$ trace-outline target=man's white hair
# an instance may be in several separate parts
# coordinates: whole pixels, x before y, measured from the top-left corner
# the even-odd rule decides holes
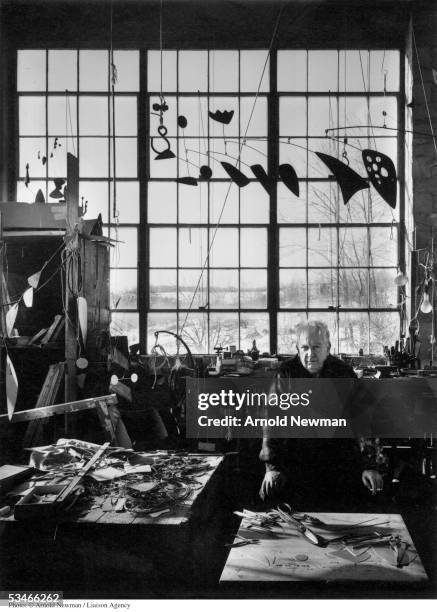
[[[330,345],[330,335],[329,330],[327,326],[323,321],[315,320],[310,320],[303,322],[299,323],[296,327],[296,334],[297,346],[299,346],[299,339],[302,334],[307,334],[311,331],[316,331],[320,333],[321,338],[325,341]]]

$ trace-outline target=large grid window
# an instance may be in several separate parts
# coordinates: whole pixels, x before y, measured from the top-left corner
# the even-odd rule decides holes
[[[100,212],[109,234],[118,241],[111,254],[111,289],[112,333],[127,334],[131,343],[141,340],[150,351],[156,329],[181,332],[193,352],[212,352],[216,345],[235,344],[246,351],[255,338],[260,350],[292,351],[294,325],[308,317],[325,320],[331,329],[334,352],[378,352],[399,335],[399,295],[393,282],[401,256],[399,228],[404,219],[404,192],[398,187],[398,207],[393,211],[372,187],[358,192],[345,206],[337,182],[315,152],[327,153],[349,164],[361,176],[366,177],[361,151],[367,147],[386,154],[393,160],[402,186],[404,166],[409,169],[408,158],[399,165],[401,142],[397,130],[404,120],[401,98],[401,57],[398,51],[350,50],[280,50],[268,56],[268,50],[114,51],[117,79],[112,100],[110,55],[108,50],[19,50],[18,54],[19,169],[17,201],[34,201],[39,188],[48,203],[57,203],[50,195],[56,178],[66,178],[66,152],[79,156],[80,198],[88,202],[85,218],[95,218]],[[250,170],[254,163],[275,174],[278,164],[291,164],[299,177],[299,198],[279,180],[270,196]],[[231,163],[249,179],[248,185],[239,189],[220,162]],[[157,152],[169,146],[175,157],[156,160]],[[160,118],[154,107],[164,96],[168,108]],[[167,129],[168,144],[157,135],[161,119]],[[116,201],[114,205],[113,139],[115,135]],[[233,116],[227,124],[216,120],[225,110]],[[210,180],[201,180],[202,167],[210,168]],[[186,178],[197,179],[197,186],[183,184]],[[31,182],[25,185],[27,163]],[[115,104],[115,133],[111,113]]]

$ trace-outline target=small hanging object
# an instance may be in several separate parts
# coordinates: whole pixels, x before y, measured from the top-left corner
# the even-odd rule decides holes
[[[334,157],[323,153],[316,152],[316,154],[329,169],[338,183],[343,197],[344,204],[347,204],[351,197],[360,190],[369,188],[368,181],[363,178],[346,164]]]
[[[136,383],[138,380],[138,375],[134,372],[128,377],[123,377],[119,378],[116,374],[113,374],[110,379],[110,385],[113,386],[117,385],[121,380],[129,380],[133,383]]]
[[[420,311],[425,314],[428,314],[432,312],[433,308],[430,300],[429,289],[429,282],[427,279],[424,283],[423,290],[423,295],[420,307]]]
[[[43,156],[41,162],[42,160],[42,165],[45,165],[47,161],[47,157],[45,156]]]
[[[43,193],[41,189],[38,189],[35,199],[35,203],[38,204],[44,204],[45,202],[45,198]]]
[[[27,188],[30,182],[29,169],[29,163],[27,163],[26,166],[25,187],[26,186]]]
[[[163,125],[158,126],[158,133],[167,146],[166,148],[160,151],[155,148],[153,143],[154,137],[151,138],[151,147],[154,152],[158,154],[155,158],[155,160],[171,159],[175,157],[175,154],[171,151],[170,142],[166,137],[168,129]]]
[[[259,164],[251,165],[251,169],[254,175],[258,180],[270,196],[274,188],[274,183],[269,177],[262,166]]]
[[[198,184],[197,180],[193,177],[187,176],[188,177],[183,177],[176,179],[176,182],[182,184],[190,186],[197,186]]]
[[[41,156],[40,151],[38,151],[37,158],[39,161],[41,158]]]
[[[6,320],[6,333],[7,337],[11,337],[12,332],[14,327],[16,318],[18,313],[18,302],[11,306],[11,307],[6,314],[5,318]]]
[[[55,189],[48,196],[54,199],[61,199],[64,197],[62,192],[61,189],[65,182],[65,180],[61,178],[60,179],[58,178],[59,179],[54,179]]]
[[[362,151],[363,161],[371,183],[384,200],[394,209],[396,208],[396,171],[392,161],[387,155],[372,150],[366,149]]]
[[[168,105],[167,104],[163,98],[161,100],[161,104],[155,103],[154,103],[152,107],[154,111],[158,111],[157,112],[160,116],[169,109]]]
[[[76,361],[76,365],[78,369],[83,370],[87,368],[89,363],[88,360],[84,357],[79,357]]]
[[[239,188],[247,186],[250,182],[248,178],[240,171],[236,168],[227,162],[221,162],[221,164],[232,180],[232,181],[236,183]]]
[[[407,284],[408,280],[408,276],[404,274],[401,270],[398,269],[398,273],[394,280],[394,284],[399,287],[405,286]]]
[[[209,180],[212,176],[212,171],[210,167],[206,165],[202,165],[200,168],[200,171],[199,180]]]
[[[298,178],[296,173],[293,167],[289,164],[280,164],[279,167],[279,175],[282,181],[287,188],[294,194],[298,197],[300,192]]]
[[[25,304],[25,306],[29,308],[32,307],[33,303],[33,294],[34,290],[33,287],[29,287],[23,294],[23,300]]]
[[[220,111],[218,110],[214,112],[209,111],[208,113],[209,117],[215,121],[216,121],[225,125],[228,125],[231,121],[234,115],[234,111]]]
[[[182,115],[179,115],[177,119],[177,123],[179,127],[183,129],[186,128],[188,123],[186,117]]]
[[[31,288],[36,289],[38,286],[41,274],[41,270],[28,277],[27,281]]]
[[[18,391],[18,381],[16,373],[12,362],[8,354],[6,357],[6,385],[7,407],[8,417],[11,422],[14,413]]]
[[[81,296],[77,298],[77,306],[79,326],[81,332],[83,343],[85,346],[87,335],[87,302],[85,298]]]

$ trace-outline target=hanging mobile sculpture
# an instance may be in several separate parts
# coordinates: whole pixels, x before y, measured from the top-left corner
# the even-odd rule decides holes
[[[274,182],[268,175],[261,164],[256,164],[251,166],[251,169],[254,175],[258,180],[270,196],[274,188]]]
[[[384,200],[394,209],[396,208],[396,188],[397,180],[395,167],[392,161],[389,157],[382,153],[365,148],[362,152],[363,161],[371,183]]]
[[[339,185],[343,196],[344,204],[347,204],[351,197],[360,190],[369,188],[369,183],[356,172],[346,164],[334,157],[317,151],[316,154],[329,169],[331,171]]]

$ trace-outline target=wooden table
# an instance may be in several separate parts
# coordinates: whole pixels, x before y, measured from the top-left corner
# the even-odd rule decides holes
[[[419,583],[429,580],[419,556],[408,566],[401,568],[396,567],[394,553],[387,543],[379,543],[366,549],[354,549],[350,546],[333,545],[323,548],[314,545],[300,535],[296,528],[283,522],[273,527],[271,533],[256,533],[249,528],[244,518],[237,535],[247,538],[257,538],[260,542],[232,548],[221,577],[221,583],[230,582],[269,582],[274,581],[297,582],[301,581],[338,582],[350,581],[363,582],[371,581]],[[346,527],[371,519],[372,524],[390,522],[386,525],[373,528],[383,532],[400,536],[414,548],[413,541],[400,514],[321,513],[310,513],[329,525]],[[331,533],[321,528],[311,526],[312,530],[327,538],[334,537],[335,527]],[[374,531],[363,526],[360,530]],[[242,541],[235,537],[234,544]]]
[[[110,592],[124,597],[128,593],[139,593],[142,597],[155,596],[155,583],[165,581],[171,576],[172,583],[185,580],[190,576],[193,553],[191,543],[194,535],[208,519],[216,494],[223,456],[202,456],[208,461],[209,471],[201,475],[192,475],[201,485],[190,493],[190,497],[174,506],[170,511],[155,517],[147,516],[135,516],[127,512],[103,511],[102,507],[92,509],[78,517],[67,518],[57,526],[15,521],[14,517],[0,518],[0,589],[59,589],[77,596],[85,593],[89,596]],[[96,497],[93,502],[94,506],[104,501]]]

